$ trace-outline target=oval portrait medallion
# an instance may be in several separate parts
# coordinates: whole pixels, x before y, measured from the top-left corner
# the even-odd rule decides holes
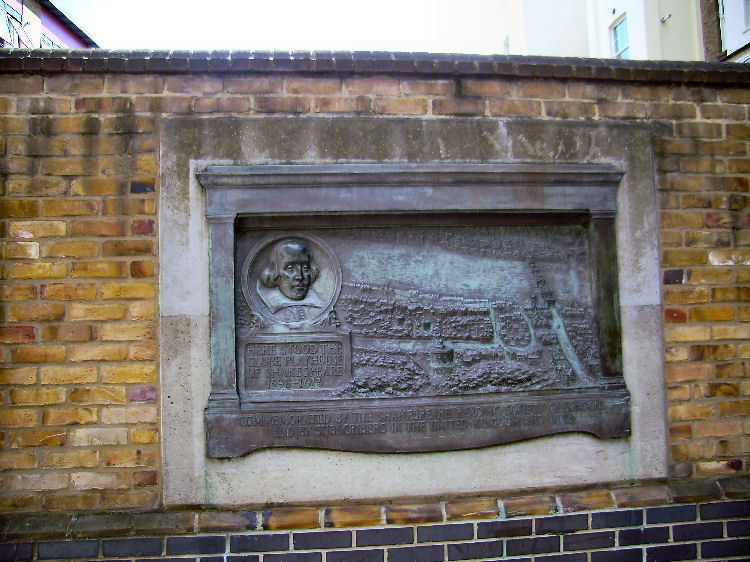
[[[342,276],[338,260],[328,245],[317,237],[302,233],[285,233],[266,237],[255,245],[244,260],[242,272],[242,289],[245,298],[252,310],[268,321],[293,327],[318,323],[325,318],[332,308],[341,290]]]

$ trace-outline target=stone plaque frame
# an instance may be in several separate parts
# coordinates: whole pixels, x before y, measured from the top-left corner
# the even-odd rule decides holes
[[[202,504],[231,506],[449,496],[660,478],[667,476],[667,445],[657,211],[651,124],[616,121],[591,122],[518,119],[417,119],[350,117],[234,117],[209,118],[179,117],[161,120],[159,211],[160,414],[164,504],[169,506]],[[207,194],[196,175],[211,166],[241,166],[308,165],[331,168],[364,163],[405,165],[481,163],[502,167],[508,162],[561,166],[584,164],[625,172],[617,189],[616,235],[623,375],[630,395],[630,437],[602,439],[585,433],[565,433],[474,449],[424,453],[382,454],[276,446],[233,458],[211,458],[207,452],[205,412],[211,392],[211,349],[222,342],[211,342],[210,300],[233,299],[233,293],[210,295],[209,264],[211,241],[207,216]],[[271,199],[275,188],[255,189],[254,209],[269,214],[294,210]],[[212,218],[219,228],[234,228],[234,206]],[[425,197],[426,211],[453,202]],[[511,187],[511,191],[523,193],[522,183]],[[566,462],[574,449],[578,462]],[[557,191],[572,194],[573,184]]]
[[[377,452],[409,452],[451,450],[481,447],[562,432],[582,431],[606,438],[629,436],[629,396],[622,379],[615,228],[617,187],[624,173],[609,165],[508,164],[345,164],[333,166],[288,165],[258,166],[207,166],[196,175],[205,188],[210,241],[211,333],[211,392],[206,413],[207,455],[230,458],[266,447],[302,447]],[[238,339],[235,351],[235,302],[226,296],[235,295],[235,245],[238,224],[291,216],[295,231],[263,237],[239,264],[243,295],[259,314],[258,323],[279,323],[262,303],[248,278],[262,252],[280,239],[304,236],[320,256],[336,259],[323,241],[297,230],[323,214],[330,225],[358,215],[407,216],[417,224],[434,215],[482,213],[482,217],[533,216],[538,223],[552,225],[585,221],[600,363],[595,387],[542,392],[510,392],[489,396],[358,399],[326,399],[324,394],[308,389],[249,392],[243,354],[250,342],[268,342],[269,348],[287,341],[307,341],[322,336],[293,331]],[[387,423],[406,411],[422,409],[426,416],[439,416],[428,433],[416,437],[403,433],[403,427]],[[341,268],[336,264],[335,294],[318,313],[318,320],[331,310],[341,287]],[[488,412],[466,426],[464,418],[453,420],[458,407],[463,412]],[[335,424],[336,417],[347,422]]]

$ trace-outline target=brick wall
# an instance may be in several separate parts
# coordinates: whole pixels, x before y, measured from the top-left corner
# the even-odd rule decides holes
[[[0,154],[2,158],[2,299],[0,395],[0,510],[22,512],[157,508],[160,504],[157,241],[158,137],[161,118],[173,116],[358,115],[430,119],[455,117],[646,121],[653,124],[660,200],[666,378],[672,479],[709,479],[748,473],[750,458],[750,218],[748,199],[750,72],[740,67],[707,64],[619,63],[550,59],[392,56],[388,55],[306,57],[227,54],[57,53],[44,56],[22,51],[0,52]]]

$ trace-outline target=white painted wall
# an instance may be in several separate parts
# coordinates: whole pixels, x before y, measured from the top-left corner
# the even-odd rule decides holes
[[[703,60],[703,54],[699,4],[697,0],[505,0],[500,11],[498,27],[501,42],[508,38],[510,47],[509,54],[610,58],[614,56],[612,45],[612,28],[622,18],[627,16],[630,59]],[[739,3],[745,0],[724,0]]]
[[[750,9],[746,0],[723,0],[725,15],[723,23],[722,43],[725,50],[729,55],[750,43],[750,15],[745,12]]]

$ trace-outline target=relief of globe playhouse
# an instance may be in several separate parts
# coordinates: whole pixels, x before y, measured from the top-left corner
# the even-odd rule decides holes
[[[579,225],[557,225],[554,230],[536,225],[495,225],[473,226],[459,225],[408,228],[397,226],[314,228],[309,231],[244,229],[237,238],[235,298],[237,385],[241,406],[236,414],[211,413],[211,422],[232,447],[216,446],[216,456],[232,456],[265,447],[298,446],[345,450],[399,452],[473,448],[560,432],[583,431],[606,437],[628,434],[628,398],[622,382],[603,373],[589,263],[586,227]],[[429,432],[416,440],[410,430],[401,434],[386,424],[411,422],[411,415],[425,416],[417,424]],[[313,418],[356,423],[356,431],[329,421],[309,428],[302,422],[279,428],[275,421]],[[226,424],[236,423],[244,429],[237,433]]]
[[[243,367],[274,359],[247,358],[248,349],[256,354],[258,338],[282,342],[311,341],[312,334],[346,334],[345,348],[351,357],[351,370],[331,384],[315,383],[314,388],[328,387],[329,396],[372,397],[444,395],[593,387],[601,374],[593,310],[580,291],[557,283],[557,300],[544,279],[549,275],[560,280],[572,270],[572,279],[585,276],[586,255],[583,229],[559,227],[555,235],[565,242],[567,258],[562,256],[542,228],[491,228],[487,230],[461,227],[452,229],[423,229],[414,240],[405,239],[392,229],[393,241],[382,228],[379,233],[357,229],[326,233],[326,242],[309,232],[293,232],[265,237],[251,246],[241,270],[246,306],[241,302],[237,314],[240,373],[249,374]],[[460,295],[456,286],[473,271],[474,278],[481,278],[485,294]],[[247,383],[245,388],[266,389],[285,372],[283,366]],[[441,258],[452,262],[456,278],[438,281],[439,287],[427,287],[431,281],[440,278]],[[295,379],[273,384],[273,388],[307,388]],[[403,251],[417,257],[411,267],[396,253]],[[347,279],[343,279],[337,256],[340,252],[346,264]],[[500,287],[492,281],[491,269],[505,280]],[[289,364],[315,359],[292,357]],[[415,271],[423,261],[424,271]]]

